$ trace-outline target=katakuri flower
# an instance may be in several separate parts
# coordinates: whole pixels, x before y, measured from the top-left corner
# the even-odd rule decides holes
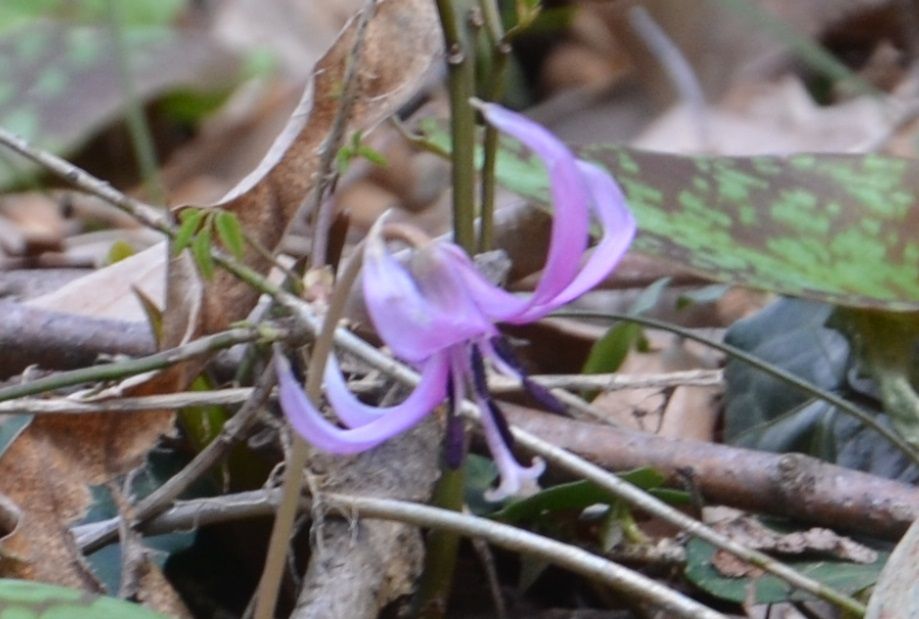
[[[535,321],[590,290],[612,271],[631,243],[636,227],[620,188],[606,172],[592,163],[576,159],[566,146],[546,129],[520,115],[493,104],[480,105],[487,122],[519,141],[542,160],[548,171],[554,215],[546,264],[534,292],[524,297],[500,289],[480,273],[465,252],[450,241],[436,240],[414,250],[406,269],[387,249],[379,223],[367,237],[361,278],[365,303],[378,335],[397,357],[417,367],[422,376],[417,387],[404,401],[392,407],[374,407],[361,402],[351,393],[334,358],[329,359],[324,377],[326,398],[345,428],[326,420],[303,392],[283,355],[276,355],[281,406],[296,432],[320,450],[346,455],[368,450],[416,425],[448,396],[451,402],[446,451],[448,463],[458,467],[463,448],[456,410],[468,393],[479,406],[485,438],[501,476],[498,487],[485,496],[496,501],[534,486],[545,465],[537,459],[528,468],[519,464],[512,453],[512,434],[486,388],[486,362],[499,372],[518,378],[545,406],[561,408],[547,392],[526,378],[498,331],[496,323],[520,324]],[[603,234],[589,258],[581,265],[588,244],[591,212],[599,224]]]

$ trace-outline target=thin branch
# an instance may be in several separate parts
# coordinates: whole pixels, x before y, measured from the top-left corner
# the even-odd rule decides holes
[[[150,228],[170,235],[173,229],[167,214],[127,195],[115,189],[108,183],[92,176],[80,168],[59,157],[33,147],[24,139],[0,127],[0,143],[60,178],[66,182],[119,208]]]
[[[514,527],[479,517],[405,501],[335,494],[324,494],[320,497],[327,508],[367,518],[399,521],[422,527],[450,530],[468,537],[478,538],[511,551],[530,555],[564,568],[661,608],[668,616],[698,619],[725,619],[723,615],[643,575],[579,548]],[[280,500],[280,490],[263,490],[207,499],[180,502],[173,508],[148,523],[141,529],[150,534],[189,529],[209,524],[273,514]],[[78,527],[76,533],[78,539],[100,523]],[[308,508],[308,502],[301,498],[300,509]]]
[[[117,398],[97,401],[86,401],[70,398],[21,398],[0,403],[0,414],[82,414],[106,412],[134,412],[210,405],[225,406],[243,403],[251,396],[252,387],[213,390],[205,392],[181,392],[159,395]],[[612,391],[649,388],[668,388],[680,386],[713,387],[723,387],[723,380],[721,370],[694,370],[681,372],[640,375],[605,374],[589,375],[534,375],[529,378],[535,382],[552,390],[556,395],[568,398],[564,403],[570,406],[582,406],[588,403],[563,389],[599,391]],[[489,381],[489,390],[496,395],[520,393],[523,387],[515,380],[500,376],[490,376]],[[362,380],[350,382],[350,389],[357,393],[369,393],[384,387],[383,381]],[[276,400],[276,395],[272,393],[271,398]]]
[[[201,356],[241,343],[254,341],[258,339],[278,339],[286,336],[287,332],[277,331],[271,333],[263,327],[233,329],[194,340],[186,344],[149,356],[93,366],[70,371],[57,373],[28,382],[0,388],[0,402],[37,394],[65,387],[100,381],[119,379],[167,367],[179,362]]]
[[[354,43],[349,52],[343,77],[342,91],[334,120],[329,133],[321,146],[316,185],[310,196],[310,202],[303,208],[303,212],[315,214],[312,236],[310,265],[315,268],[327,263],[327,248],[334,207],[334,201],[322,201],[333,180],[332,167],[342,143],[355,101],[354,95],[360,61],[364,45],[366,30],[375,11],[376,0],[367,0],[364,4],[357,23]]]
[[[0,324],[0,376],[14,376],[30,365],[36,364],[45,369],[71,369],[91,365],[100,354],[119,354],[132,356],[147,355],[156,352],[154,342],[148,326],[142,323],[96,318],[64,313],[16,302],[1,301],[0,314],[4,317]]]
[[[138,522],[152,517],[165,509],[197,480],[215,465],[220,462],[233,446],[244,438],[252,427],[276,381],[273,365],[269,362],[245,404],[233,417],[228,420],[218,435],[203,449],[178,473],[134,506],[133,515]],[[77,543],[85,553],[92,552],[113,540],[118,533],[118,523],[116,519],[96,527],[85,535],[77,537]]]
[[[283,576],[289,542],[292,535],[299,498],[302,492],[304,469],[311,451],[302,437],[294,433],[282,488],[282,500],[278,507],[266,557],[264,570],[258,585],[254,617],[258,619],[269,619],[274,616],[281,581]],[[318,330],[309,361],[306,390],[308,396],[314,403],[321,397],[322,379],[328,358],[332,352],[334,339],[338,323],[344,314],[349,295],[360,271],[364,247],[360,245],[351,257],[338,279],[327,311]]]

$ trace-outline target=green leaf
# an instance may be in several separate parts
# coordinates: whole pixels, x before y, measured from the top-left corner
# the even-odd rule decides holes
[[[738,578],[723,576],[711,563],[716,550],[714,546],[698,539],[692,539],[687,545],[687,563],[685,574],[692,583],[716,597],[742,604],[750,599],[750,590],[753,589],[755,604],[777,603],[790,600],[797,601],[814,600],[812,596],[793,587],[784,581],[770,574],[764,574],[754,578]],[[829,560],[799,561],[787,561],[787,565],[799,572],[845,594],[854,594],[867,588],[876,582],[890,553],[878,552],[878,559],[871,565]]]
[[[191,243],[191,250],[196,263],[205,279],[211,279],[214,272],[214,263],[211,255],[212,243],[212,234],[209,227],[205,227],[200,233],[195,236]]]
[[[819,457],[843,466],[910,483],[919,480],[919,470],[898,450],[892,450],[886,439],[848,415],[834,414],[835,408],[823,401],[809,397],[745,363],[728,358],[725,368],[726,384],[724,426],[724,442],[749,448],[783,453],[800,452]],[[815,302],[796,299],[781,299],[754,315],[732,325],[725,338],[726,342],[822,388],[849,398],[859,397],[864,408],[871,408],[864,396],[871,396],[875,388],[852,372],[853,354],[845,337],[838,332],[825,326],[833,311],[832,307]],[[892,425],[889,417],[877,410],[878,421],[886,426]]]
[[[836,312],[836,320],[843,324],[850,337],[856,344],[855,348],[861,359],[876,381],[885,411],[891,418],[899,434],[914,446],[919,447],[919,397],[914,386],[914,373],[917,363],[916,345],[919,340],[919,313],[903,314],[894,314],[868,310],[843,308]]]
[[[180,226],[171,244],[172,254],[177,255],[187,247],[198,230],[205,213],[205,209],[191,208],[185,208],[179,212]]]
[[[381,152],[361,143],[356,151],[356,154],[362,157],[374,165],[383,167],[387,165],[387,159]]]
[[[109,597],[96,596],[87,592],[38,582],[20,580],[0,579],[0,616],[13,618],[52,617],[56,619],[163,619],[166,617],[141,606]]]
[[[637,345],[642,339],[643,331],[641,327],[634,323],[620,323],[614,325],[593,345],[583,368],[582,372],[586,374],[615,372],[621,366],[633,345]],[[650,285],[641,293],[631,306],[629,313],[635,315],[639,315],[654,307],[660,299],[660,295],[670,282],[670,278],[661,278]]]
[[[496,519],[510,523],[533,519],[545,513],[563,510],[582,510],[594,504],[613,504],[619,501],[614,495],[589,481],[583,480],[552,486],[524,499],[514,501],[492,515]],[[624,480],[644,490],[658,489],[666,478],[659,472],[646,466],[635,470],[617,474]]]
[[[222,210],[217,213],[215,221],[216,229],[219,238],[221,242],[231,253],[236,259],[241,261],[243,259],[245,247],[245,239],[241,225],[235,214],[227,211]]]
[[[642,334],[642,330],[640,326],[634,323],[626,323],[620,322],[612,326],[592,347],[582,370],[583,374],[592,374],[614,372],[621,366],[633,345],[639,340]]]

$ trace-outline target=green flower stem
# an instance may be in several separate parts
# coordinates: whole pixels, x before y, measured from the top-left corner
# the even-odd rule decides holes
[[[0,389],[0,401],[4,401],[46,392],[65,387],[98,381],[119,379],[164,368],[179,362],[204,355],[242,343],[258,340],[269,341],[286,337],[287,333],[282,331],[270,332],[265,327],[260,328],[238,328],[197,339],[181,346],[144,357],[57,373],[32,381]]]
[[[455,531],[444,529],[437,529],[429,533],[427,540],[427,551],[424,570],[418,588],[418,592],[413,603],[413,616],[430,619],[444,616],[452,586],[460,537]],[[441,468],[442,472],[432,496],[431,503],[442,509],[458,512],[463,512],[465,477],[464,468],[452,469],[444,464]]]
[[[480,200],[481,204],[480,223],[478,241],[478,252],[484,252],[494,248],[494,219],[496,180],[496,170],[498,139],[498,132],[494,127],[487,125],[484,132],[483,145],[484,156],[481,174]],[[485,24],[485,30],[492,48],[492,59],[487,96],[490,101],[499,101],[503,95],[506,69],[510,48],[503,29],[499,12],[495,0],[478,0]]]
[[[274,522],[264,569],[258,586],[254,615],[255,619],[269,619],[274,618],[278,595],[286,564],[287,552],[299,504],[304,477],[303,472],[310,454],[309,445],[294,432],[282,490],[282,496]],[[336,329],[340,318],[344,315],[350,292],[360,271],[363,245],[359,245],[337,281],[328,310],[322,322],[322,327],[315,340],[309,362],[307,375],[306,392],[311,401],[317,402],[321,397],[322,380],[327,360],[332,351]]]
[[[474,67],[470,52],[470,44],[463,30],[457,12],[458,2],[450,0],[437,0],[437,6],[444,35],[447,55],[449,92],[451,113],[452,159],[453,216],[454,241],[471,254],[475,248],[475,198],[474,194],[475,176],[475,113],[469,102],[474,94]]]
[[[919,466],[919,451],[894,432],[878,423],[874,416],[836,394],[820,388],[772,364],[766,362],[736,347],[701,336],[687,329],[665,322],[643,317],[626,314],[569,310],[552,314],[560,317],[593,318],[608,320],[633,322],[647,327],[671,332],[719,350],[760,370],[775,378],[795,387],[808,394],[834,405],[841,411],[855,418],[878,433],[899,449],[908,458]]]
[[[475,80],[473,60],[470,55],[471,45],[461,26],[457,13],[458,2],[447,0],[437,0],[437,6],[444,35],[447,56],[451,113],[453,210],[454,241],[469,254],[474,253],[476,247],[475,230],[475,113],[470,102],[474,94]],[[441,530],[432,533],[428,540],[424,573],[414,605],[415,615],[427,618],[443,617],[451,590],[460,536],[454,531]],[[462,468],[455,470],[442,464],[442,472],[431,501],[440,508],[460,512],[464,502],[464,477]]]

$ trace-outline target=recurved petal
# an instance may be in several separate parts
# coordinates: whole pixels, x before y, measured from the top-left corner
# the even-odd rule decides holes
[[[521,318],[536,319],[573,300],[595,287],[614,269],[627,251],[636,233],[636,222],[628,206],[624,195],[618,185],[608,173],[592,163],[578,160],[577,165],[590,191],[592,209],[602,229],[601,239],[594,248],[589,259],[570,284],[558,293],[556,297],[545,303],[528,308]]]
[[[433,358],[423,365],[419,385],[399,404],[388,407],[376,407],[364,403],[354,396],[348,387],[334,356],[329,356],[324,375],[326,396],[336,415],[350,428],[358,428],[376,421],[385,415],[410,416],[417,410],[433,410],[446,396],[446,372],[443,367],[444,363],[441,356]]]
[[[526,322],[531,319],[520,314],[524,309],[549,303],[573,280],[578,271],[580,258],[587,246],[589,229],[588,188],[573,155],[566,145],[545,128],[523,116],[494,104],[486,104],[480,106],[486,120],[500,130],[521,142],[543,161],[548,172],[554,216],[547,258],[541,278],[533,294],[525,306],[499,312],[493,317],[497,320],[514,323]]]
[[[355,429],[342,429],[326,420],[309,400],[291,370],[288,360],[276,351],[274,358],[279,384],[279,398],[282,409],[295,431],[307,441],[322,451],[338,454],[354,454],[370,449],[416,425],[434,408],[420,405],[413,408],[404,408],[398,414],[384,415],[373,421]],[[429,379],[445,386],[447,371],[446,355],[439,355],[428,361],[436,367]]]

